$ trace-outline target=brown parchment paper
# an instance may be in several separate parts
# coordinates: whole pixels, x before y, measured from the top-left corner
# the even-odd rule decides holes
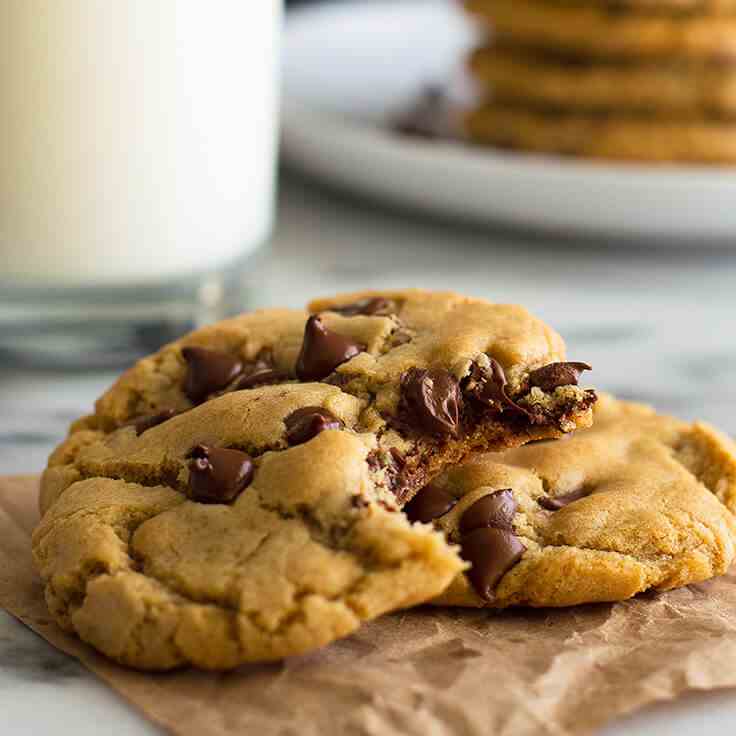
[[[185,671],[163,675],[140,674],[114,665],[56,627],[45,609],[40,583],[32,567],[29,536],[36,521],[37,484],[33,478],[0,478],[0,604],[56,647],[75,657],[156,723],[181,736],[252,734],[256,736],[323,736],[337,734],[388,736],[519,736],[549,734],[557,736],[590,733],[607,721],[644,705],[673,698],[684,692],[736,686],[736,569],[724,578],[661,595],[645,596],[622,604],[586,606],[565,610],[492,612],[420,609],[387,616],[362,628],[357,634],[314,655],[272,665],[245,667],[232,673],[216,674]]]

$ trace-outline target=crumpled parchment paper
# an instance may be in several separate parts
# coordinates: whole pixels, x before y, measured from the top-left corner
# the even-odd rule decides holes
[[[392,614],[363,627],[357,634],[310,656],[270,665],[244,667],[232,673],[219,674],[184,671],[162,675],[143,674],[120,668],[56,627],[44,606],[42,587],[31,563],[30,534],[37,520],[37,481],[33,478],[0,478],[0,604],[54,646],[75,657],[153,721],[179,736],[254,734],[261,736],[319,736],[341,734],[388,736],[519,736],[549,734],[560,736],[590,733],[611,719],[645,705],[677,697],[683,692],[736,686],[736,569],[721,579],[660,595],[647,595],[621,604],[601,604],[562,610],[517,610],[500,613],[425,608]]]

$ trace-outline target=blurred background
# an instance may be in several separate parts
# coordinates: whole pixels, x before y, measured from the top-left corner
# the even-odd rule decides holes
[[[300,306],[316,295],[367,288],[414,287],[456,290],[498,301],[522,303],[558,329],[568,342],[570,358],[592,362],[591,382],[622,397],[645,401],[687,418],[703,417],[734,433],[735,368],[733,176],[728,169],[665,167],[587,161],[470,146],[439,128],[409,136],[395,132],[429,83],[453,99],[444,109],[456,114],[469,51],[478,43],[478,30],[455,2],[436,0],[345,0],[323,3],[293,0],[282,20],[275,0],[248,14],[248,33],[262,40],[245,53],[238,23],[177,13],[177,44],[193,28],[192,65],[151,74],[169,36],[152,18],[152,55],[139,80],[136,63],[147,47],[140,39],[133,52],[103,35],[99,47],[87,47],[73,79],[79,101],[90,95],[88,108],[55,102],[56,77],[47,73],[46,87],[29,96],[5,68],[1,92],[26,105],[44,156],[31,166],[34,138],[10,127],[25,155],[14,160],[19,176],[4,180],[0,232],[4,237],[0,284],[0,465],[5,473],[38,471],[72,419],[85,412],[125,365],[185,330],[239,309],[275,305]],[[59,180],[48,162],[59,148],[58,170],[68,164],[71,143],[87,158],[90,136],[98,136],[97,146],[77,184]],[[124,60],[128,77],[115,76],[117,95],[101,95],[107,55],[116,70]],[[106,32],[124,40],[125,17],[95,19]],[[282,88],[278,179],[270,175],[276,159],[278,78]],[[67,27],[57,16],[48,26],[68,47]],[[92,51],[101,59],[94,74],[79,75]],[[181,116],[160,115],[159,94]],[[65,8],[85,12],[86,0],[64,0]],[[68,137],[65,126],[85,126],[89,135]],[[128,124],[116,128],[109,121],[123,110]],[[11,0],[18,26],[26,4]],[[211,58],[205,74],[200,69],[204,50]],[[245,88],[245,104],[232,90]],[[146,115],[132,117],[139,102]]]

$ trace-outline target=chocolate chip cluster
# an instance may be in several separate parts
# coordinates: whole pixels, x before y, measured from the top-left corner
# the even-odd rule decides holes
[[[494,597],[494,589],[500,580],[521,558],[526,548],[514,532],[513,520],[518,508],[511,489],[501,489],[479,499],[463,512],[458,526],[461,555],[472,566],[466,574],[478,595],[485,600],[492,601]],[[410,521],[428,523],[448,513],[457,504],[457,499],[446,491],[430,484],[421,491],[404,509]]]

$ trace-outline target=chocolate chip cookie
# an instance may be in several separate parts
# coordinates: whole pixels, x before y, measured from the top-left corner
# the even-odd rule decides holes
[[[724,0],[723,12],[715,12],[709,7],[692,8],[692,12],[677,12],[651,3],[649,8],[635,7],[633,3],[623,4],[582,0],[575,2],[551,2],[547,0],[465,0],[465,5],[478,21],[499,37],[527,47],[558,50],[583,54],[588,57],[674,60],[706,60],[729,65],[736,60],[736,16]]]
[[[548,52],[497,42],[478,49],[470,56],[469,67],[474,79],[491,102],[495,99],[535,107],[615,114],[623,112],[706,118],[727,118],[736,115],[736,65],[684,62],[676,58],[664,62],[591,59],[562,52]]]
[[[596,112],[547,108],[536,108],[506,100],[497,100],[468,113],[464,121],[470,137],[476,142],[514,150],[626,161],[670,163],[736,164],[736,121],[651,116],[623,113],[600,114]]]
[[[704,423],[689,424],[656,414],[651,408],[602,396],[594,411],[594,426],[562,441],[539,443],[497,454],[482,455],[449,470],[420,492],[404,509],[410,520],[433,523],[461,548],[461,554],[471,565],[435,602],[439,604],[480,607],[557,606],[625,599],[650,589],[665,590],[707,579],[726,572],[736,553],[736,444]]]
[[[590,423],[595,394],[577,385],[585,363],[566,362],[561,337],[523,309],[445,293],[395,291],[362,293],[314,302],[308,310],[268,310],[245,315],[196,332],[135,365],[96,403],[95,413],[74,423],[68,438],[52,456],[42,480],[42,520],[33,537],[34,556],[45,585],[48,605],[57,622],[114,659],[143,669],[166,669],[186,665],[217,669],[308,652],[352,631],[364,620],[436,597],[465,565],[455,550],[432,528],[412,525],[397,509],[441,469],[475,449],[499,449],[561,435]]]

